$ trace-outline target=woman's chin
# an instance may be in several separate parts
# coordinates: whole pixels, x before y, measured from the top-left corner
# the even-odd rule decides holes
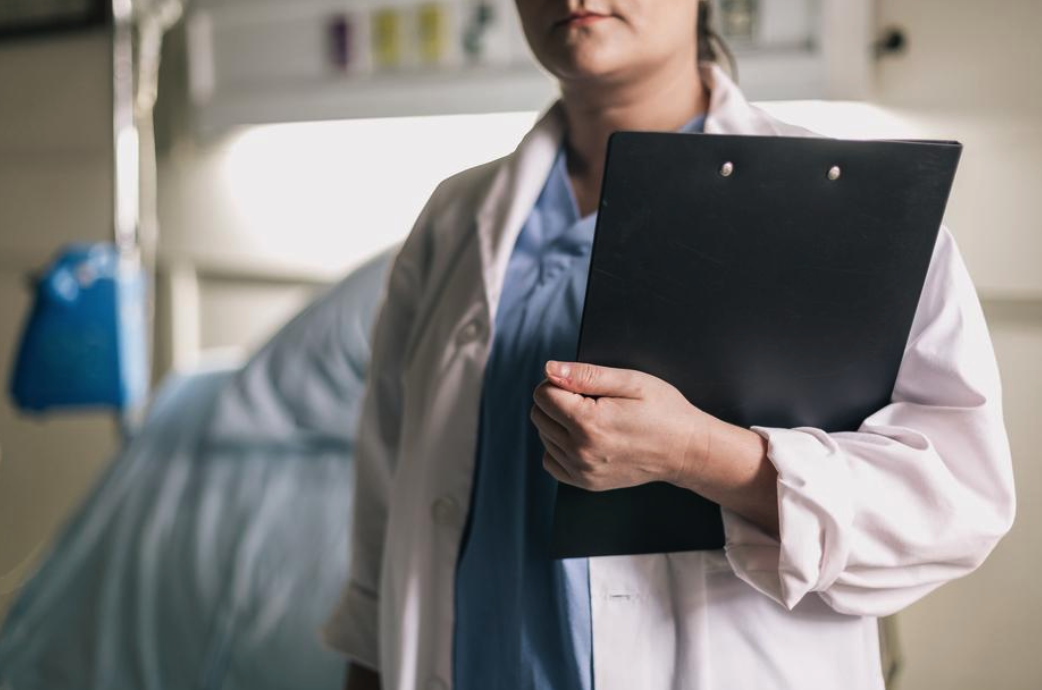
[[[628,61],[605,50],[599,50],[595,47],[584,47],[580,49],[568,51],[550,65],[544,65],[555,77],[563,83],[585,83],[603,81],[608,82],[616,79],[621,72],[625,71]]]

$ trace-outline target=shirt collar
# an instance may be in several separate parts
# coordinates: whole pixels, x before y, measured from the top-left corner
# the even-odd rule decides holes
[[[563,137],[545,188],[539,201],[545,201],[551,205],[567,210],[566,217],[569,225],[582,221],[592,221],[596,216],[596,210],[581,218],[576,198],[567,171],[567,163],[566,142]],[[675,131],[679,133],[699,133],[703,131],[706,119],[706,113],[699,113]]]

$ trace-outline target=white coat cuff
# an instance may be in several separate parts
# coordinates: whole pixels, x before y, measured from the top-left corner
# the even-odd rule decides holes
[[[379,671],[378,636],[378,601],[376,597],[353,583],[348,583],[335,610],[323,627],[320,634],[323,642],[329,647],[346,655],[353,661],[374,671]]]
[[[778,471],[777,485],[780,540],[768,535],[756,525],[727,509],[722,510],[725,535],[725,555],[736,575],[760,592],[792,610],[808,592],[826,590],[845,568],[849,553],[849,537],[853,516],[850,477],[844,456],[833,440],[823,431],[811,428],[785,429],[753,427],[768,443],[768,458]]]

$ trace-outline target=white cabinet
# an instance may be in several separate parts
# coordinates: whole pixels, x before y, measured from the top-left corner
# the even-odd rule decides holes
[[[305,2],[262,0],[198,0],[187,15],[190,91],[197,133],[207,137],[240,124],[385,116],[539,110],[554,94],[554,83],[533,64],[520,30],[513,0],[312,0]],[[869,82],[871,32],[869,0],[717,0],[716,24],[727,37],[738,59],[741,83],[751,99],[864,98]]]

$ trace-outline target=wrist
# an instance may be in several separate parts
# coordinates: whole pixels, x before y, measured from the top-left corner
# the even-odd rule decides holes
[[[682,446],[673,474],[667,481],[675,485],[702,494],[704,480],[707,474],[706,470],[711,458],[715,428],[720,423],[717,419],[692,406],[692,415],[687,421],[687,434],[686,441]]]

